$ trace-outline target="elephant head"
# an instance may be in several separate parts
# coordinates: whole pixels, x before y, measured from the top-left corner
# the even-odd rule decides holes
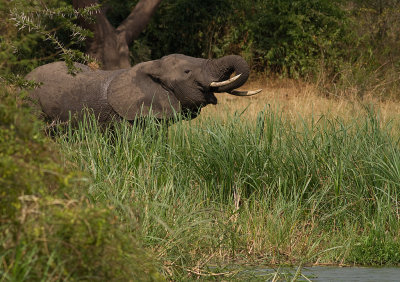
[[[139,114],[148,114],[150,110],[157,116],[170,117],[174,112],[189,112],[193,115],[197,115],[199,109],[209,104],[217,104],[217,99],[213,93],[225,92],[235,95],[245,96],[254,95],[260,91],[246,92],[234,91],[245,83],[249,75],[249,66],[242,57],[233,55],[213,60],[200,59],[178,54],[173,54],[154,61],[146,62],[138,65],[114,79],[110,86],[108,98],[111,105],[120,115],[129,120],[133,119]],[[232,73],[237,73],[233,79],[229,79]]]
[[[76,76],[68,75],[65,63],[59,62],[41,66],[30,73],[27,78],[44,84],[39,88],[32,92],[30,96],[38,101],[43,112],[52,119],[67,120],[71,112],[78,113],[84,108],[89,108],[97,115],[100,121],[108,121],[111,117],[116,115],[127,120],[132,120],[141,116],[153,115],[160,119],[170,119],[177,113],[190,113],[189,118],[195,118],[201,108],[209,104],[217,104],[215,93],[225,92],[232,95],[247,96],[254,95],[261,91],[237,91],[236,89],[245,83],[249,75],[249,66],[243,58],[233,55],[211,60],[196,58],[178,54],[172,54],[157,60],[141,63],[129,69],[111,71],[93,70],[81,64],[75,65],[82,70]],[[230,78],[232,74],[236,75]]]

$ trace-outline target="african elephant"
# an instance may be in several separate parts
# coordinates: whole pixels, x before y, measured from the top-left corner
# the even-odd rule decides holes
[[[116,117],[131,121],[138,117],[151,114],[160,119],[172,119],[176,113],[185,113],[189,119],[197,116],[201,108],[209,104],[216,104],[217,100],[214,93],[225,92],[233,95],[246,96],[254,95],[261,91],[239,91],[235,90],[247,81],[249,74],[249,66],[243,58],[234,54],[217,59],[204,59],[191,57],[179,54],[172,54],[159,59],[138,64],[129,69],[123,69],[110,71],[94,70],[83,64],[75,63],[75,67],[81,70],[75,75],[69,75],[65,62],[56,62],[41,66],[35,69],[26,76],[26,78],[43,84],[30,93],[29,97],[34,100],[46,117],[51,120],[68,121],[71,113],[79,118],[84,108],[91,109],[101,123],[107,123]],[[230,78],[232,73],[236,73],[236,77]]]

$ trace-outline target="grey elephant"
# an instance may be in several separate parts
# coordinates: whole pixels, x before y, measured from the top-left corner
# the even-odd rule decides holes
[[[249,66],[243,58],[234,54],[217,59],[204,59],[191,57],[179,54],[172,54],[159,59],[138,64],[129,69],[124,69],[109,71],[95,70],[83,64],[75,63],[75,67],[81,70],[75,75],[68,74],[68,70],[65,62],[55,62],[38,67],[28,74],[25,78],[42,83],[39,87],[30,92],[29,96],[49,120],[67,122],[71,115],[78,118],[82,117],[82,110],[86,108],[90,109],[101,123],[107,123],[116,118],[124,119],[131,121],[139,117],[152,115],[161,120],[171,120],[178,113],[186,114],[186,118],[196,118],[201,108],[209,104],[217,104],[217,99],[213,93],[225,92],[233,95],[246,96],[254,95],[261,91],[241,91],[235,90],[247,81],[249,74]],[[237,74],[230,78],[233,73]]]

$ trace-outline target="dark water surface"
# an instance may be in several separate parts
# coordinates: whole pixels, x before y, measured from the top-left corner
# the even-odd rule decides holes
[[[302,272],[305,276],[310,276],[310,280],[315,281],[400,281],[400,268],[381,268],[359,267],[312,267],[310,268],[305,268]]]
[[[368,267],[304,267],[301,272],[305,276],[312,281],[400,281],[400,267],[384,267],[380,268]],[[259,269],[257,272],[261,273],[264,272],[264,274],[271,272],[276,272],[276,270],[268,269]],[[292,269],[289,271],[292,275],[296,273],[296,269]],[[298,280],[305,281],[307,280],[304,277],[300,276]],[[282,269],[277,272],[283,273],[286,271]]]

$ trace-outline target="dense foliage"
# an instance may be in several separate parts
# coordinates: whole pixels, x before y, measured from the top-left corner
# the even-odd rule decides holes
[[[0,281],[79,280],[125,280],[134,279],[143,280],[160,279],[156,272],[152,261],[144,252],[139,245],[136,238],[138,231],[133,221],[128,225],[124,224],[116,217],[112,207],[106,203],[94,205],[85,200],[87,181],[80,172],[74,172],[72,165],[68,170],[62,163],[55,144],[47,139],[41,129],[41,123],[34,118],[27,107],[22,106],[22,100],[16,92],[1,86],[0,91],[0,259]]]
[[[291,77],[310,77],[336,83],[351,79],[358,82],[364,77],[366,82],[371,81],[376,84],[399,71],[400,41],[397,36],[400,1],[380,1],[336,0],[291,1],[287,0],[259,0],[255,1],[239,0],[197,1],[183,0],[173,1],[165,0],[160,5],[150,24],[142,35],[131,47],[132,64],[145,60],[156,59],[171,53],[180,53],[200,57],[218,57],[228,54],[240,54],[248,60],[256,71],[275,73]],[[71,2],[66,0],[48,0],[44,1],[13,2],[0,1],[3,18],[19,18],[8,14],[11,9],[14,14],[40,15],[42,27],[53,34],[60,44],[59,46],[45,36],[43,30],[33,29],[23,29],[18,32],[15,26],[21,28],[20,20],[10,20],[2,23],[0,58],[4,60],[1,64],[7,69],[24,73],[38,65],[65,57],[65,51],[60,49],[61,45],[75,50],[84,51],[84,42],[74,39],[77,32],[85,36],[91,36],[85,31],[78,28],[76,14],[71,13]],[[106,0],[101,2],[107,9],[108,18],[114,26],[118,26],[130,12],[137,0],[118,1]],[[83,59],[81,52],[71,58]],[[51,9],[57,10],[49,16]]]
[[[80,172],[62,162],[58,146],[44,134],[45,125],[32,114],[31,109],[25,98],[26,93],[9,86],[13,84],[24,88],[35,86],[20,77],[39,65],[61,59],[70,62],[77,60],[89,61],[82,51],[76,49],[90,33],[72,22],[79,16],[89,17],[94,8],[74,12],[71,6],[64,1],[46,1],[47,6],[35,1],[18,2],[0,1],[0,15],[8,20],[0,22],[0,75],[3,80],[0,85],[0,260],[0,281],[77,280],[162,280],[155,269],[153,261],[138,243],[137,236],[140,232],[133,220],[128,224],[124,224],[117,218],[113,207],[107,203],[93,205],[85,195],[89,184],[86,177]]]
[[[349,33],[346,13],[339,5],[339,1],[318,0],[280,1],[267,0],[249,1],[210,1],[206,4],[201,1],[182,1],[167,1],[161,8],[151,27],[145,34],[152,52],[158,56],[163,53],[180,52],[196,56],[211,57],[220,56],[230,53],[239,53],[245,56],[257,70],[262,71],[268,70],[274,72],[282,73],[289,76],[304,76],[317,69],[324,58],[328,67],[334,67],[340,59],[347,55],[343,46],[349,43],[347,37]]]
[[[22,75],[41,65],[58,60],[65,60],[72,71],[73,61],[86,63],[92,61],[89,57],[84,54],[83,43],[86,37],[91,36],[91,32],[80,27],[76,22],[79,16],[91,19],[91,15],[98,7],[94,6],[89,8],[76,11],[67,2],[60,0],[48,0],[44,2],[30,1],[16,1],[12,2],[0,0],[0,16],[7,20],[0,22],[0,76],[4,77],[8,79],[13,79],[12,74],[18,74]]]
[[[185,0],[173,1],[163,1],[153,21],[144,33],[142,38],[136,42],[132,49],[133,58],[136,62],[142,59],[157,58],[170,53],[182,53],[193,56],[208,57],[217,57],[230,53],[238,53],[243,55],[250,61],[257,70],[277,72],[290,76],[306,75],[317,69],[323,59],[326,66],[334,70],[343,57],[347,56],[345,45],[350,43],[349,21],[346,17],[346,12],[340,5],[342,1],[314,0],[284,1],[266,0],[248,1],[244,0],[192,1]],[[109,17],[116,26],[121,19],[120,14],[124,15],[136,1],[126,1],[110,8]]]

